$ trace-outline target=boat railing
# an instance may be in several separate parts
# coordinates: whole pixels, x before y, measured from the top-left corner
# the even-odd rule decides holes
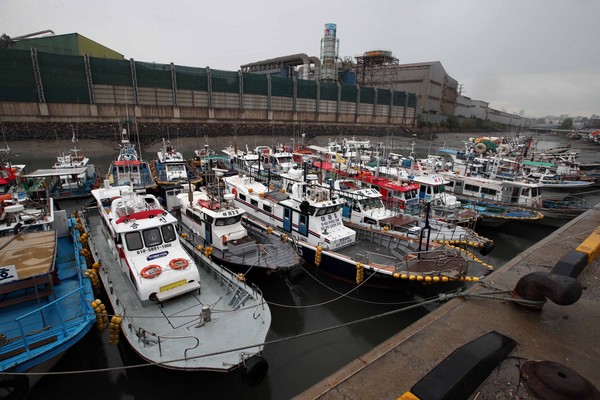
[[[14,320],[15,321],[21,339],[12,343],[12,347],[19,347],[21,344],[29,357],[34,345],[51,338],[57,334],[56,329],[59,328],[64,338],[69,337],[71,333],[71,328],[80,324],[82,319],[89,320],[93,317],[92,314],[87,312],[84,306],[85,302],[85,288],[83,285],[57,299],[30,312],[18,317]],[[80,296],[79,303],[80,307],[77,313],[73,313],[72,297]],[[69,310],[68,315],[64,314],[64,309]],[[31,327],[36,327],[30,331]]]
[[[381,264],[385,264],[394,267],[397,271],[401,264],[401,260],[397,257],[393,256],[389,256],[384,254],[367,251],[362,252],[364,253],[356,253],[354,259],[354,260],[362,263],[367,265],[373,263]]]
[[[136,333],[138,340],[145,344],[150,343],[152,337],[158,345],[159,353],[162,357],[162,349],[163,343],[169,340],[178,340],[178,341],[191,339],[194,344],[195,341],[195,344],[191,346],[184,349],[183,355],[186,360],[188,359],[187,355],[188,351],[192,350],[198,347],[200,343],[199,339],[196,337],[191,335],[175,336],[162,336],[148,331],[141,327],[138,327]],[[200,322],[202,324],[202,318]]]
[[[257,286],[253,284],[249,284],[238,275],[226,268],[213,262],[203,251],[198,249],[197,245],[193,241],[193,235],[188,233],[187,237],[181,240],[188,243],[195,256],[197,266],[207,273],[217,282],[222,286],[231,287],[239,286],[250,295],[248,296],[258,300],[265,301],[262,297],[262,293]],[[238,303],[234,309],[243,305]]]

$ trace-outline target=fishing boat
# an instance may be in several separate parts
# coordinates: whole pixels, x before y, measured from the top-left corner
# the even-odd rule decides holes
[[[423,242],[424,235],[420,233],[418,241],[400,239],[380,228],[376,229],[364,226],[347,227],[343,222],[342,211],[343,201],[332,197],[329,190],[322,186],[308,184],[315,176],[304,176],[302,171],[293,169],[282,175],[282,189],[275,190],[251,176],[242,175],[224,176],[223,180],[228,191],[234,195],[236,203],[247,212],[247,221],[265,229],[276,229],[282,240],[293,240],[304,259],[317,267],[319,272],[326,273],[346,282],[382,287],[397,287],[402,280],[432,282],[441,282],[477,279],[487,272],[487,267],[478,272],[474,265],[480,261],[467,259],[459,249]],[[437,263],[433,260],[445,257],[449,263]]]
[[[122,333],[132,349],[143,359],[160,367],[177,370],[226,372],[241,367],[248,382],[255,385],[265,376],[268,366],[261,354],[271,320],[270,310],[258,289],[239,280],[237,276],[213,262],[208,256],[208,251],[201,252],[191,238],[177,235],[177,219],[163,209],[155,195],[135,192],[130,186],[111,186],[106,181],[104,187],[92,191],[98,207],[87,210],[84,222],[90,234],[91,251],[95,260],[100,263],[99,274],[115,314],[122,318]]]
[[[294,161],[294,157],[287,146],[279,145],[273,149],[268,146],[257,146],[254,151],[259,155],[259,160],[263,170],[270,169],[271,173],[287,172],[290,168],[295,168],[298,164]]]
[[[382,199],[387,208],[391,208],[406,209],[418,205],[419,201],[418,194],[420,186],[415,183],[410,181],[407,174],[406,179],[395,180],[385,177],[376,170],[373,172],[366,170],[340,168],[342,164],[328,161],[313,160],[312,165],[315,170],[326,172],[325,177],[333,177],[333,179],[338,179],[335,177],[350,177],[361,182],[363,186],[375,189],[382,194]]]
[[[542,205],[541,184],[519,180],[507,180],[491,179],[480,176],[469,176],[446,172],[438,173],[444,178],[444,187],[458,197],[463,207],[475,210],[481,217],[481,223],[488,226],[498,226],[509,221],[522,221],[529,222],[541,220],[544,216],[539,210]]]
[[[0,381],[0,392],[12,398],[24,398],[29,388],[39,379],[41,375],[10,375],[9,373],[46,372],[52,367],[64,352],[85,336],[96,322],[96,317],[91,305],[95,298],[90,280],[84,276],[86,262],[82,245],[84,237],[77,228],[77,221],[64,211],[57,211],[57,218],[48,224],[47,228],[36,230],[26,230],[0,238],[0,370],[2,374]]]
[[[48,169],[39,169],[30,173],[22,175],[24,178],[44,180],[50,178],[49,191],[49,196],[55,200],[64,200],[90,197],[92,189],[98,187],[100,178],[100,173],[96,167],[90,163],[85,166],[77,167],[67,167],[61,168],[55,167]]]
[[[157,153],[157,158],[152,161],[151,168],[152,174],[156,183],[162,191],[166,188],[183,184],[190,183],[194,186],[202,181],[201,177],[194,173],[180,151],[176,150],[169,142],[163,139],[163,146]]]
[[[229,146],[221,151],[228,157],[228,164],[231,168],[244,171],[250,171],[256,168],[260,165],[260,159],[259,154],[252,150],[246,145],[246,151],[239,149],[236,143]]]
[[[90,159],[81,152],[81,149],[77,148],[77,139],[73,133],[72,143],[75,145],[68,153],[57,156],[57,160],[52,167],[54,174],[49,173],[45,176],[52,176],[53,178],[50,187],[50,196],[58,200],[64,199],[79,198],[91,196],[91,190],[99,186],[101,182],[100,172],[94,165],[89,163]]]
[[[111,162],[106,177],[109,181],[111,185],[119,186],[126,185],[131,186],[136,190],[150,190],[156,188],[156,183],[152,176],[149,163],[143,160],[139,157],[134,145],[130,141],[128,135],[127,130],[123,129],[121,133],[121,141],[119,147],[120,149],[116,159]]]
[[[47,189],[38,181],[32,181],[28,179],[23,182],[10,186],[8,193],[0,194],[0,236],[10,235],[12,233],[17,233],[25,228],[29,230],[45,230],[49,228],[50,224],[54,222],[54,203],[53,198],[49,197]]]
[[[217,154],[207,143],[205,145],[194,150],[194,155],[190,163],[197,169],[198,173],[203,174],[210,170],[213,166],[214,167],[225,169],[227,167],[228,157],[223,154]]]
[[[217,263],[235,272],[242,274],[245,278],[249,273],[253,276],[266,273],[277,273],[284,274],[299,266],[300,260],[292,243],[283,243],[277,237],[250,226],[246,228],[242,222],[242,218],[246,211],[236,206],[232,194],[219,195],[219,193],[211,193],[210,189],[217,186],[203,187],[193,192],[181,193],[177,196],[180,204],[179,215],[182,229],[187,235],[199,240],[200,245],[206,248],[210,248],[210,256]]]
[[[590,180],[572,180],[557,174],[543,174],[536,179],[542,186],[542,194],[545,200],[561,200],[568,196],[589,188],[595,185],[595,182]]]
[[[467,245],[480,249],[481,255],[486,255],[492,250],[494,246],[492,241],[478,234],[467,225],[475,226],[477,214],[470,213],[468,218],[463,214],[467,214],[458,207],[446,209],[443,215],[441,209],[436,213],[431,205],[431,198],[425,202],[429,203],[429,212],[426,216],[421,213],[408,213],[407,210],[393,209],[385,207],[382,200],[382,194],[373,188],[366,189],[359,186],[360,182],[352,179],[340,179],[324,184],[331,187],[336,195],[343,200],[342,215],[344,222],[351,226],[364,225],[369,227],[378,226],[385,228],[391,234],[396,234],[416,239],[423,228],[428,230],[430,240],[443,243]]]

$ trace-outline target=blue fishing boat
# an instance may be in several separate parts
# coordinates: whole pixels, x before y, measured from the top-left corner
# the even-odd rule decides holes
[[[119,154],[115,160],[111,162],[106,178],[111,184],[116,186],[123,185],[130,185],[136,190],[148,190],[156,188],[156,184],[150,170],[150,166],[148,162],[143,160],[139,157],[134,145],[130,141],[128,137],[127,130],[123,129],[121,135],[121,141]]]
[[[17,234],[0,237],[0,369],[1,373],[0,390],[14,394],[25,394],[34,383],[35,376],[11,375],[5,373],[46,372],[57,361],[64,352],[86,335],[97,320],[91,305],[94,300],[94,294],[90,280],[84,276],[86,261],[82,251],[81,235],[75,217],[67,217],[66,211],[57,211],[51,229],[26,229]]]

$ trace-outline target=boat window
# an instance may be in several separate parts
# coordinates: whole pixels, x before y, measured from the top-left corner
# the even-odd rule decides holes
[[[493,189],[489,188],[482,187],[481,189],[481,193],[489,195],[494,196],[497,194],[497,191]]]
[[[318,216],[325,215],[327,211],[327,208],[320,208],[316,210],[318,211],[317,212],[316,215]]]
[[[526,187],[524,188],[522,188],[521,193],[522,196],[529,196],[530,194],[530,189]]]
[[[236,215],[238,216],[234,216],[226,218],[217,218],[215,222],[216,227],[217,226],[225,226],[232,225],[238,223],[241,219],[242,215]]]
[[[418,197],[418,191],[417,189],[414,189],[404,192],[404,198],[407,199],[413,199]]]
[[[310,206],[308,210],[308,214],[312,216],[315,215],[316,207],[312,206]]]
[[[143,248],[143,244],[142,239],[140,233],[136,231],[137,232],[129,232],[125,234],[125,241],[127,245],[127,249],[130,251],[138,250]]]
[[[540,191],[538,190],[541,190],[537,187],[533,187],[535,188],[532,188],[532,197],[538,197],[540,195]]]
[[[174,241],[177,237],[175,227],[171,224],[160,227],[163,235],[164,242],[170,242]]]
[[[479,192],[479,186],[477,186],[469,184],[465,184],[464,189],[466,190],[475,192]]]
[[[246,195],[242,193],[239,193],[238,196],[241,200],[246,201]]]
[[[145,230],[143,232],[144,241],[147,248],[148,247],[156,246],[162,243],[160,232],[158,228],[153,228]]]
[[[263,210],[270,213],[272,212],[272,207],[266,204],[263,204]]]
[[[335,212],[336,210],[336,206],[331,206],[333,207],[328,207],[327,210],[327,214],[330,214]]]
[[[453,187],[454,185],[454,181],[450,180],[446,185],[450,187]]]
[[[251,199],[251,204],[254,206],[258,206],[258,201],[253,199]]]
[[[204,214],[204,218],[205,220],[208,224],[212,224],[212,223],[214,220],[215,219],[211,216],[207,214]]]

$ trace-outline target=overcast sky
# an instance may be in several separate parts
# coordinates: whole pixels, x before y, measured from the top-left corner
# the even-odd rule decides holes
[[[462,84],[464,96],[489,102],[491,107],[531,117],[566,114],[589,117],[600,112],[600,0],[364,0],[230,1],[138,0],[0,0],[0,32],[13,37],[46,29],[62,34],[77,32],[130,58],[142,61],[202,67],[236,71],[241,64],[297,53],[319,56],[324,23],[337,23],[340,57],[361,55],[366,51],[376,49],[391,50],[401,63],[440,61],[448,74]]]

